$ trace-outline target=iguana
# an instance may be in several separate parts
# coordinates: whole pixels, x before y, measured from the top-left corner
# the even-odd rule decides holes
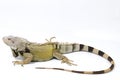
[[[53,59],[51,58],[55,58],[62,61],[62,63],[67,63],[69,65],[77,65],[71,62],[73,61],[67,58],[67,57],[62,54],[66,53],[70,53],[75,52],[84,51],[96,54],[108,60],[111,64],[112,65],[108,68],[104,70],[94,71],[82,71],[72,70],[60,68],[55,68],[39,67],[35,67],[38,69],[50,69],[66,71],[71,72],[77,73],[90,74],[100,74],[110,72],[112,69],[113,71],[114,66],[114,62],[112,58],[108,55],[102,51],[87,45],[75,43],[64,43],[54,42],[50,41],[55,37],[53,37],[45,43],[40,44],[40,43],[31,42],[26,39],[20,37],[12,36],[5,36],[7,37],[3,37],[3,39],[4,43],[10,47],[12,51],[12,53],[14,57],[18,57],[20,55],[25,59],[21,61],[14,61],[14,64],[19,64],[21,65],[28,64],[33,61],[35,62],[36,60],[36,62],[41,61],[47,61]]]

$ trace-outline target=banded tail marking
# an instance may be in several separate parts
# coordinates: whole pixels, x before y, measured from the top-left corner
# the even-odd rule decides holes
[[[90,72],[90,73],[94,74],[100,74],[110,72],[114,67],[114,62],[112,58],[108,55],[102,51],[94,48],[90,46],[85,46],[87,45],[80,44],[80,51],[84,51],[94,53],[108,60],[111,64],[111,65],[108,69],[97,71]],[[89,73],[88,71],[85,71],[85,73]]]
[[[36,69],[48,69],[59,70],[71,72],[76,73],[89,74],[101,74],[109,72],[112,70],[113,70],[114,66],[114,60],[108,55],[102,51],[94,48],[90,46],[88,46],[81,44],[73,44],[69,45],[70,48],[68,49],[72,49],[68,51],[76,52],[80,51],[84,51],[97,54],[98,55],[108,60],[111,64],[111,65],[108,69],[97,71],[79,71],[66,69],[60,68],[54,68],[40,67],[36,67]],[[59,45],[61,52],[63,49],[61,48],[64,48],[64,53],[66,53],[66,45],[61,45],[63,46]],[[67,46],[68,48],[68,45]]]

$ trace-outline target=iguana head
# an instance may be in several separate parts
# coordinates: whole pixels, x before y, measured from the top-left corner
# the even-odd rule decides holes
[[[3,40],[5,44],[9,46],[9,47],[13,49],[16,49],[20,50],[20,51],[25,49],[27,43],[28,43],[30,42],[26,40],[26,39],[18,37],[12,36],[7,36],[3,37]]]

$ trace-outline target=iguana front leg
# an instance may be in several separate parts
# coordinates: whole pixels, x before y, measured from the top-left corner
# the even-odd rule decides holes
[[[53,56],[60,60],[62,60],[61,64],[62,63],[66,63],[71,66],[71,65],[75,65],[76,67],[76,64],[72,63],[73,61],[68,59],[67,57],[62,55],[62,54],[57,51],[54,51],[53,54]]]
[[[26,58],[22,61],[13,61],[14,65],[16,64],[20,64],[22,66],[25,64],[27,64],[31,62],[33,58],[33,55],[29,53],[23,53],[23,57]]]

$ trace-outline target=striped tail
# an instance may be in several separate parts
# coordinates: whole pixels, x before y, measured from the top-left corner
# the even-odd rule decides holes
[[[111,64],[112,65],[108,68],[104,70],[96,71],[79,71],[66,69],[60,68],[54,68],[40,67],[36,67],[36,69],[48,69],[59,70],[71,72],[75,73],[90,74],[101,74],[109,72],[112,70],[113,70],[114,66],[114,60],[108,55],[102,51],[94,48],[90,46],[88,46],[81,44],[66,44],[68,45],[64,44],[60,44],[58,45],[57,43],[56,48],[57,49],[62,53],[68,53],[73,52],[84,51],[94,53],[104,58],[110,62]]]

